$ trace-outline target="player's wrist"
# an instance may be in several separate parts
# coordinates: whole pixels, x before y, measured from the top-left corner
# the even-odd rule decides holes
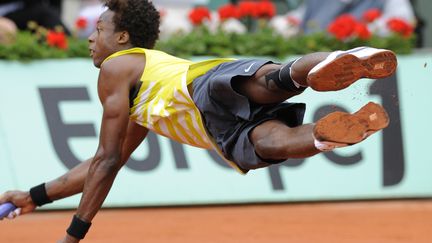
[[[83,220],[76,215],[74,215],[70,225],[68,229],[65,231],[69,234],[67,235],[70,236],[76,239],[84,239],[84,238],[88,231],[91,225],[91,222],[87,222]]]
[[[32,204],[36,206],[36,205],[33,201],[30,195],[30,191],[24,191],[26,192],[22,192],[25,194],[24,199],[27,204]]]
[[[37,206],[42,206],[46,204],[54,202],[48,197],[46,190],[45,183],[43,183],[41,184],[31,188],[29,192],[30,197],[33,203]]]
[[[64,237],[64,242],[67,243],[75,243],[80,241],[80,239],[78,239],[68,234],[67,233],[65,239]]]

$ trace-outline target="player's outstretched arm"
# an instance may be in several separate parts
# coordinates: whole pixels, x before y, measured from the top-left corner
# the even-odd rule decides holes
[[[90,165],[94,158],[93,157],[78,165],[65,174],[52,181],[49,182],[45,185],[48,197],[52,200],[56,200],[68,197],[82,192],[84,187],[85,180],[87,176]],[[121,158],[122,164],[126,163],[130,156],[145,138],[148,132],[147,129],[137,124],[133,121],[129,119],[129,123],[127,127],[126,137],[122,147]]]
[[[79,164],[69,171],[60,177],[54,180],[43,185],[40,185],[39,188],[43,187],[46,191],[49,200],[52,201],[63,198],[82,192],[84,182],[88,169],[90,163],[92,158]],[[18,209],[11,213],[8,217],[10,219],[15,218],[16,216],[29,213],[35,210],[38,205],[31,199],[30,191],[23,191],[15,190],[13,191],[8,191],[0,195],[0,205],[4,203],[9,202],[13,203]]]
[[[72,220],[71,224],[67,230],[68,234],[61,242],[77,242],[84,237],[91,224],[92,220],[101,207],[110,189],[119,170],[125,164],[122,160],[122,150],[127,134],[127,130],[129,118],[129,94],[132,84],[130,77],[130,70],[120,58],[114,58],[104,63],[101,67],[98,84],[98,92],[103,108],[102,122],[98,148],[93,160],[90,165],[83,189],[83,194],[77,211]]]
[[[53,201],[68,197],[82,192],[83,190],[85,179],[87,175],[88,169],[94,157],[86,160],[76,166],[63,175],[49,182],[44,185],[48,198]],[[18,209],[10,214],[9,219],[17,217],[15,216],[26,214],[34,211],[37,206],[32,200],[29,191],[10,190],[0,195],[0,205],[7,202],[12,202]],[[147,135],[148,131],[147,129],[135,123],[134,121],[130,120],[128,125],[126,138],[122,150],[122,162],[125,163],[133,152],[139,145]]]

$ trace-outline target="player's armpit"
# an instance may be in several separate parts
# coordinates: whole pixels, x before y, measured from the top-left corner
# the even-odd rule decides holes
[[[123,142],[122,151],[122,164],[125,164],[131,155],[142,142],[146,137],[148,133],[148,129],[138,124],[132,120],[129,120],[125,141]]]

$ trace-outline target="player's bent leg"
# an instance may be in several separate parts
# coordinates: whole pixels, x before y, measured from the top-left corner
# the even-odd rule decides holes
[[[308,86],[307,79],[308,74],[311,69],[326,58],[331,53],[327,52],[316,52],[304,56],[288,63],[282,65],[273,63],[264,65],[259,68],[253,76],[247,77],[241,75],[235,78],[238,79],[244,79],[233,82],[234,89],[254,102],[258,104],[266,104],[279,103],[288,99],[289,98],[302,93]]]
[[[307,77],[307,84],[313,89],[319,91],[334,91],[343,89],[349,86],[360,78],[370,78],[374,79],[383,78],[391,75],[395,72],[397,65],[397,61],[395,53],[389,50],[372,48],[370,47],[359,47],[345,51],[336,51],[332,53],[324,60],[315,66],[309,73]]]
[[[235,77],[232,83],[234,89],[241,94],[247,97],[251,101],[257,104],[273,104],[282,102],[291,97],[301,93],[307,88],[300,85],[296,85],[290,75],[291,66],[293,62],[283,65],[273,63],[264,65],[258,69],[254,75],[249,77],[241,76]]]
[[[334,112],[322,118],[315,124],[308,124],[295,127],[289,127],[282,122],[277,120],[269,120],[257,126],[250,132],[249,136],[257,155],[264,159],[269,161],[273,160],[278,161],[291,158],[303,158],[312,156],[320,152],[332,150],[336,148],[352,145],[361,142],[372,134],[383,129],[389,125],[389,118],[383,107],[376,103],[370,102],[356,112],[352,114],[344,112]]]
[[[257,126],[250,132],[249,136],[251,141],[254,146],[257,155],[266,160],[285,160],[289,158],[303,158],[312,156],[320,152],[314,145],[313,130],[313,124],[308,124],[295,127],[289,127],[279,120],[269,120]]]
[[[369,102],[358,111],[352,114],[341,112],[335,112],[331,113],[317,121],[313,130],[314,136],[318,142],[332,144],[343,144],[352,145],[361,142],[372,134],[387,127],[389,123],[389,118],[386,112],[382,106],[373,102]]]
[[[260,104],[268,104],[279,103],[286,100],[291,97],[300,94],[308,87],[307,78],[309,71],[319,63],[326,59],[330,52],[315,52],[304,56],[288,63],[282,65],[273,63],[270,62],[262,66],[251,76],[247,76],[243,74],[237,76],[235,82],[233,82],[233,87],[236,91],[245,96],[255,103]],[[244,70],[249,70],[256,62],[253,60],[249,62],[245,62]]]
[[[282,93],[282,94],[286,100],[286,94],[296,95],[304,91],[309,85],[307,82],[307,78],[310,70],[327,58],[330,52],[317,52],[313,53],[307,54],[295,60],[282,65],[271,64],[262,66],[251,79],[252,82],[268,90],[270,95],[274,96],[275,94]],[[252,85],[246,84],[248,86]]]

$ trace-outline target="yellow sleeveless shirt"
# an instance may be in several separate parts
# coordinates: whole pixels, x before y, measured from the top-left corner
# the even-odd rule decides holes
[[[201,116],[190,95],[187,87],[194,79],[203,74],[212,68],[224,62],[232,61],[235,59],[222,58],[203,61],[199,62],[195,62],[175,57],[161,51],[139,48],[134,48],[117,52],[107,57],[104,61],[126,54],[141,54],[145,55],[146,61],[145,68],[140,80],[141,84],[137,97],[133,100],[133,104],[130,110],[130,118],[139,124],[158,134],[168,137],[178,142],[207,149],[212,147],[202,122]]]
[[[130,110],[130,118],[140,125],[156,133],[174,140],[178,142],[206,149],[214,149],[222,159],[240,173],[244,174],[248,171],[241,168],[235,163],[225,158],[222,152],[212,137],[208,135],[202,121],[201,115],[198,109],[195,105],[188,91],[188,86],[196,78],[202,75],[212,68],[222,63],[236,60],[231,58],[219,58],[196,62],[175,57],[161,51],[141,48],[131,48],[131,49],[119,51],[107,57],[104,61],[126,54],[144,54],[146,59],[144,71],[140,79],[141,85],[137,95]]]

